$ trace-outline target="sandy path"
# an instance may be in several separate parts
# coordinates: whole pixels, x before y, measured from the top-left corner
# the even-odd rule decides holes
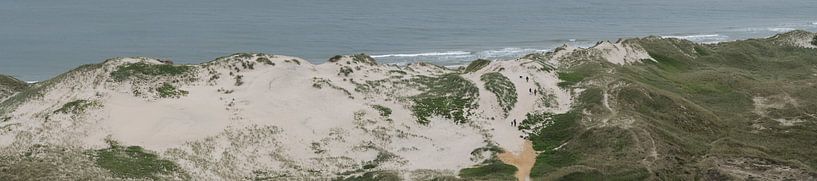
[[[530,173],[536,159],[536,153],[533,149],[531,141],[525,141],[522,152],[516,154],[512,152],[505,152],[498,155],[499,159],[505,163],[515,166],[518,170],[515,175],[519,181],[526,181],[530,180]]]

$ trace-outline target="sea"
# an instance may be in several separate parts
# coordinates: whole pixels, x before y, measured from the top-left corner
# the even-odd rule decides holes
[[[1,0],[0,5],[0,73],[14,76],[27,81],[45,80],[83,64],[98,63],[108,58],[139,56],[169,59],[177,63],[200,63],[237,52],[259,52],[303,57],[313,63],[322,63],[334,55],[364,53],[371,55],[380,62],[400,65],[421,61],[444,65],[461,65],[477,59],[508,59],[534,52],[546,51],[565,44],[582,47],[591,45],[598,41],[653,35],[686,39],[703,43],[710,43],[750,38],[760,38],[797,29],[817,31],[817,0],[229,0]]]

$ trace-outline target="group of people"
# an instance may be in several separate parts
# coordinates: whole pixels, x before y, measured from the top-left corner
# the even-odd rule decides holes
[[[530,88],[529,89],[529,93],[535,95],[539,92],[538,91],[534,89]],[[530,82],[530,78],[528,76],[524,76],[520,75],[519,78],[521,79],[523,78],[527,81],[525,82]],[[511,123],[512,126],[517,127],[518,125],[518,123],[516,119],[514,119]]]
[[[538,93],[537,90],[530,88],[529,89],[529,93],[535,95]],[[527,83],[528,82],[530,81],[529,77],[520,75],[520,76],[518,77],[523,78],[523,76]]]

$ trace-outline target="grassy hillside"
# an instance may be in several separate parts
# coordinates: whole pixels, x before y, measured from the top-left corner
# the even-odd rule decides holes
[[[534,132],[530,137],[540,154],[532,174],[535,179],[585,179],[604,178],[610,180],[668,179],[675,180],[739,178],[782,179],[807,179],[817,177],[817,139],[817,76],[817,50],[779,43],[790,37],[804,32],[793,32],[770,38],[702,45],[683,40],[652,37],[627,40],[642,46],[654,60],[645,60],[641,63],[622,66],[586,59],[574,60],[577,65],[560,71],[559,77],[565,79],[559,86],[585,88],[570,114],[578,117],[562,115],[530,115],[526,121],[550,121],[553,125]]]
[[[329,68],[313,67],[296,59],[253,58],[253,54],[235,54],[236,60],[207,66],[136,63],[86,65],[46,81],[31,85],[7,76],[0,76],[0,137],[17,139],[14,145],[0,148],[0,180],[24,180],[33,178],[94,180],[99,178],[164,180],[205,178],[217,175],[225,179],[335,178],[339,180],[513,180],[516,172],[529,168],[502,162],[499,134],[529,139],[537,153],[530,176],[535,180],[817,180],[817,94],[817,49],[809,48],[816,38],[815,33],[796,31],[772,37],[713,44],[699,44],[684,40],[653,37],[624,40],[625,44],[639,47],[634,50],[652,57],[634,63],[614,64],[604,58],[616,56],[597,48],[575,49],[560,48],[560,52],[532,54],[514,62],[524,62],[516,69],[498,68],[507,63],[479,59],[460,71],[448,71],[436,66],[419,65],[408,67],[379,66],[372,57],[362,54],[330,60]],[[244,131],[225,130],[216,136],[191,141],[163,152],[148,145],[120,144],[111,140],[106,147],[75,145],[56,138],[57,144],[48,144],[48,133],[60,138],[71,135],[49,132],[58,129],[73,130],[98,123],[82,123],[105,109],[105,94],[89,92],[118,87],[126,93],[152,104],[200,100],[203,95],[218,96],[234,120],[253,121],[242,116],[306,105],[303,97],[297,97],[297,104],[276,97],[297,96],[289,93],[317,96],[328,104],[358,108],[349,122],[327,122],[328,135],[309,134],[308,126],[283,124]],[[531,107],[531,96],[517,93],[517,88],[533,85],[564,92],[563,100],[573,103],[558,112]],[[452,166],[437,170],[415,167],[416,155],[441,154],[447,157],[460,157],[449,150],[484,145],[459,160],[471,166]],[[526,134],[510,131],[491,132],[498,126],[485,121],[502,121],[502,115],[490,115],[500,109],[506,118],[523,118],[517,128]],[[525,73],[549,79],[531,84],[514,84],[508,73]],[[58,103],[41,108],[44,112],[21,112],[41,102],[28,102],[43,97]],[[306,165],[288,155],[291,148],[305,160],[315,160],[315,165]],[[265,159],[282,167],[260,167],[252,161]],[[261,96],[256,92],[260,86],[282,95]],[[335,93],[321,88],[341,90],[349,99],[332,99]],[[280,132],[305,133],[294,137],[313,141],[287,140],[293,138]],[[498,107],[479,101],[485,97],[497,99]],[[250,99],[266,100],[277,104],[251,104]],[[251,72],[256,64],[246,61],[255,61],[268,68]],[[332,168],[355,168],[332,175]],[[235,80],[218,81],[220,75],[234,76]],[[298,143],[314,151],[300,153]],[[371,154],[372,158],[352,158],[361,154]],[[331,111],[330,119],[344,119]],[[195,101],[191,108],[207,107]],[[284,67],[280,60],[297,66]],[[480,82],[487,91],[480,95]],[[451,120],[453,124],[430,121]],[[43,144],[26,140],[45,140]],[[65,95],[67,92],[89,96]],[[301,108],[292,114],[310,110]],[[368,66],[349,67],[354,63]]]
[[[27,83],[10,76],[0,74],[0,100],[2,100],[8,97],[17,92],[21,91],[27,87]]]

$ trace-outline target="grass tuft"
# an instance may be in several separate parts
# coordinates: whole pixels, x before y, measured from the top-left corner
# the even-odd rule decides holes
[[[558,72],[558,78],[563,81],[556,84],[560,87],[563,88],[568,88],[577,84],[583,80],[585,79],[585,75],[581,73],[577,72]]]
[[[158,156],[138,146],[127,146],[127,147],[116,144],[111,144],[109,148],[92,151],[92,155],[95,156],[96,164],[100,167],[110,171],[115,176],[120,178],[135,179],[145,179],[158,180],[163,175],[168,175],[182,171],[174,162],[162,159]]]
[[[379,111],[381,116],[386,117],[390,116],[392,114],[392,110],[390,108],[380,105],[372,105],[373,108]]]
[[[516,87],[514,85],[509,79],[500,73],[496,72],[484,74],[479,78],[485,83],[485,88],[495,94],[500,105],[507,116],[508,112],[514,107],[517,101]]]
[[[487,66],[492,61],[484,59],[483,59],[480,59],[473,61],[465,68],[464,72],[466,73],[475,72]]]
[[[446,74],[438,77],[421,77],[414,80],[421,85],[424,92],[416,96],[411,97],[414,103],[412,110],[420,123],[425,124],[430,122],[429,118],[435,115],[454,120],[457,123],[463,123],[467,122],[467,116],[471,115],[470,110],[478,108],[476,101],[479,94],[478,88],[471,82],[456,74]]]
[[[76,114],[83,113],[87,108],[92,107],[97,105],[97,103],[93,101],[83,100],[77,100],[66,103],[61,108],[54,111],[56,113],[66,113],[64,114],[71,113]]]
[[[514,175],[518,169],[514,166],[506,164],[496,159],[489,159],[489,160],[475,167],[462,169],[459,173],[459,177],[467,179],[484,180],[516,180]]]
[[[161,98],[178,98],[180,97],[185,96],[190,92],[183,90],[181,90],[177,88],[171,84],[167,83],[163,83],[161,87],[156,88],[156,90]]]
[[[810,43],[813,45],[817,46],[817,36],[814,36]]]
[[[115,71],[111,72],[111,77],[116,81],[123,81],[135,76],[137,77],[150,76],[176,76],[185,74],[192,70],[192,67],[183,65],[157,64],[135,63],[133,64],[128,64],[119,66]]]

